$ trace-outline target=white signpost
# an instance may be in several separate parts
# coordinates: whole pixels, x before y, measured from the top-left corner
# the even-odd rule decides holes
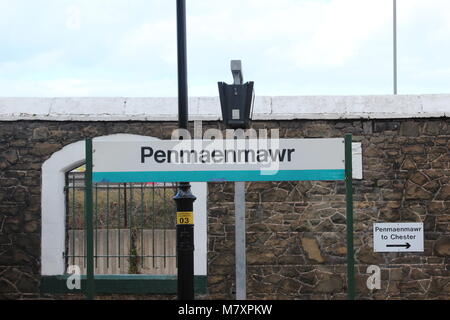
[[[374,223],[373,228],[374,252],[424,252],[424,236],[423,223]]]
[[[345,181],[346,189],[347,232],[347,265],[348,299],[353,300],[355,296],[354,268],[353,229],[352,147],[352,134],[347,134],[344,138],[308,139],[253,139],[177,140],[154,140],[146,139],[127,141],[96,140],[92,146],[87,139],[86,155],[92,155],[92,163],[86,166],[86,172],[93,176],[90,182],[131,183],[154,182],[176,182],[185,181],[196,182],[233,181],[237,182],[254,181],[303,181],[307,180],[324,181]],[[236,234],[244,235],[236,241],[241,250],[236,253],[236,259],[245,260],[245,217],[236,215]],[[245,299],[245,266],[245,262],[237,270],[237,299]],[[236,203],[244,203],[245,185],[241,182],[236,189]],[[241,207],[237,212],[244,212],[245,207]],[[93,261],[92,253],[87,259]],[[88,206],[92,208],[92,203]]]
[[[345,170],[344,138],[331,138],[329,139],[295,139],[201,140],[141,140],[120,142],[103,140],[93,142],[93,182],[133,182],[226,181],[254,181],[319,180],[344,180]]]

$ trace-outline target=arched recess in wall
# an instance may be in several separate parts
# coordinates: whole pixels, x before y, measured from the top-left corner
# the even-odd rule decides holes
[[[68,145],[56,152],[47,160],[43,163],[42,168],[41,221],[42,221],[41,250],[41,275],[45,276],[62,275],[65,273],[65,261],[64,257],[66,229],[66,211],[64,187],[65,187],[65,173],[68,171],[81,165],[85,162],[85,142],[83,140]],[[206,211],[207,195],[207,183],[192,183],[192,190],[197,198],[194,204],[195,220],[194,231],[195,235],[194,239],[195,243],[194,259],[195,275],[207,275],[207,215]],[[127,134],[116,134],[93,138],[96,141],[104,139],[110,140],[125,141],[144,137],[143,136]],[[157,140],[153,136],[144,138]]]

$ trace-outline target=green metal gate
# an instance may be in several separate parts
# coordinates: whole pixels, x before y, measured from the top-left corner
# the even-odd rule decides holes
[[[172,198],[176,190],[176,184],[170,183],[94,183],[92,187],[93,209],[93,230],[94,270],[95,274],[138,274],[167,275],[176,273],[175,205]],[[82,274],[86,273],[87,262],[85,212],[85,167],[84,165],[66,173],[66,247],[65,254],[66,270],[68,265],[79,265]]]
[[[177,190],[177,183],[92,183],[92,139],[86,139],[86,164],[68,171],[65,176],[66,215],[65,220],[65,249],[63,253],[66,273],[69,266],[75,265],[79,267],[81,272],[81,288],[69,288],[68,284],[73,274],[69,273],[41,277],[40,288],[41,293],[85,293],[88,299],[93,299],[96,293],[139,294],[176,294],[177,286],[176,227],[176,207],[172,198]],[[194,276],[196,293],[206,294],[206,276]]]

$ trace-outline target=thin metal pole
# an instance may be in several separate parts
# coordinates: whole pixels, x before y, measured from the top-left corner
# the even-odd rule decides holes
[[[393,79],[394,91],[394,95],[397,95],[397,19],[396,0],[393,0]]]
[[[107,187],[106,192],[107,192],[106,199],[107,208],[106,209],[106,228],[107,226],[106,235],[106,240],[107,262],[107,269],[109,269],[109,210],[110,206],[109,197],[109,183],[107,183]]]
[[[132,228],[133,220],[132,222],[133,202],[133,183],[129,183],[129,199],[130,197],[129,206],[129,220],[128,218],[129,225],[128,223],[129,229],[129,251],[131,257],[134,253],[133,246],[133,233]],[[130,267],[133,263],[131,262],[135,260],[133,259],[132,261],[130,258]]]
[[[178,77],[178,120],[179,128],[188,129],[188,93],[187,70],[187,59],[186,36],[186,5],[185,0],[177,0],[177,43]]]
[[[95,260],[95,268],[98,268],[98,241],[98,219],[98,186],[99,185],[95,184],[95,235],[94,239],[95,245],[95,254],[94,252]]]
[[[354,261],[354,256],[353,233],[353,197],[352,174],[352,134],[345,134],[345,172],[346,194],[346,212],[347,234],[347,279],[348,289],[347,296],[348,300],[355,300]]]
[[[76,190],[75,185],[76,183],[74,174],[72,174],[72,251],[74,256],[72,259],[72,264],[75,265],[75,261],[76,249],[75,245],[76,241],[75,240],[75,236],[76,232],[75,231],[77,228],[76,209],[75,211],[76,205],[76,199],[75,194]],[[83,260],[83,264],[84,266],[84,262]]]
[[[155,242],[155,238],[156,220],[155,201],[155,185],[153,185],[152,190],[152,214],[153,218],[152,231],[152,267],[155,268],[155,246],[156,246]]]
[[[144,253],[144,227],[145,229],[144,222],[144,192],[143,183],[141,183],[141,231],[140,236],[141,256],[142,256],[141,261],[141,268],[145,267],[144,266],[144,257],[143,259]]]
[[[93,233],[93,206],[92,183],[92,139],[87,139],[85,144],[86,148],[85,152],[86,156],[85,187],[85,223],[86,245],[87,269],[86,273],[87,277],[86,284],[86,289],[85,293],[88,300],[93,300],[95,297],[94,270],[94,256]]]
[[[67,225],[68,232],[66,236],[65,251],[64,256],[65,264],[64,262],[64,267],[67,271],[67,269],[69,262],[69,257],[70,253],[74,254],[75,253],[70,250],[70,227],[74,228],[74,224],[70,222],[69,217],[70,219],[70,200],[69,177],[69,172],[65,172],[65,186],[64,190],[65,194],[65,205],[66,211],[68,214],[68,227]]]
[[[121,195],[120,182],[118,185],[118,213],[117,222],[118,240],[118,256],[119,254],[118,262],[118,266],[120,270],[121,268],[121,260],[120,255],[121,249],[120,251],[120,246],[121,240],[120,242],[121,226]]]
[[[166,184],[164,181],[163,188],[163,211],[164,219],[162,220],[163,226],[163,239],[164,239],[163,243],[164,259],[163,264],[164,262],[164,268],[166,268],[166,225],[167,209],[166,188]]]
[[[235,266],[236,286],[236,300],[246,300],[246,235],[245,212],[245,182],[240,182],[235,182],[235,193],[234,197],[235,203],[235,258],[236,262]]]
[[[245,182],[237,181],[235,184],[235,193],[234,197],[235,205],[235,276],[236,296],[236,300],[246,300],[247,297],[246,292],[246,229],[245,212],[246,208],[245,197]],[[231,60],[231,70],[234,81],[234,85],[242,85],[244,80],[243,78],[241,60]],[[245,137],[242,130],[238,130],[234,132],[238,139],[245,139]]]

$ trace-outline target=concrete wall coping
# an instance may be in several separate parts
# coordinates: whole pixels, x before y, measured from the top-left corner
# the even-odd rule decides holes
[[[374,119],[450,117],[450,94],[430,94],[428,95],[378,95],[356,96],[257,96],[255,100],[253,120],[330,119]],[[64,121],[177,121],[177,98],[130,98],[122,97],[88,98],[69,97],[65,98],[6,98],[0,98],[0,121],[37,120]],[[196,120],[213,121],[221,119],[220,103],[218,97],[191,97],[189,101],[190,120]]]

